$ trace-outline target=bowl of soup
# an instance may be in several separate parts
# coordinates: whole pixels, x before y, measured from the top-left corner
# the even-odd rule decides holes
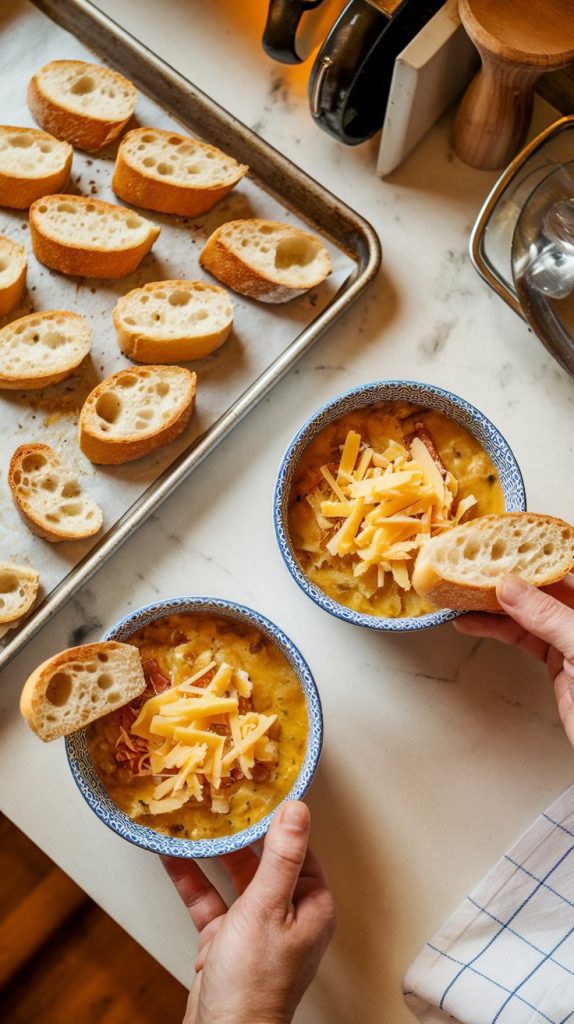
[[[411,581],[417,555],[429,538],[480,515],[526,510],[525,489],[518,464],[507,441],[487,417],[464,399],[436,386],[414,381],[389,380],[372,382],[349,390],[325,404],[305,422],[288,446],[280,466],[274,496],[274,522],[279,549],[290,574],[308,597],[329,613],[354,624],[385,631],[410,631],[439,625],[460,613],[434,607],[414,591]]]
[[[65,739],[71,772],[87,803],[101,820],[122,837],[143,848],[167,856],[202,858],[229,853],[262,839],[279,805],[286,799],[301,799],[311,784],[320,755],[323,732],[321,705],[314,679],[299,650],[278,627],[256,611],[225,600],[202,597],[182,597],[149,605],[123,618],[104,637],[138,647],[147,688],[134,702],[92,723]]]

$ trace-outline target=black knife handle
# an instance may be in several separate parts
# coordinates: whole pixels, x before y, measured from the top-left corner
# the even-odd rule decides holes
[[[304,58],[300,57],[297,51],[297,32],[301,19],[305,13],[318,7],[324,0],[270,0],[267,19],[262,39],[263,48],[270,57],[282,63],[294,64],[301,63]]]
[[[388,15],[363,0],[350,0],[331,30],[317,56],[311,72],[309,87],[309,98],[312,117],[321,128],[340,141],[349,145],[356,145],[373,136],[382,126],[396,58],[428,20],[443,4],[445,0],[404,0]]]

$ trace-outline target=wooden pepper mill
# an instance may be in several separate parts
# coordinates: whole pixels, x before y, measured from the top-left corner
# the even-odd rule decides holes
[[[524,143],[530,123],[536,82],[543,73],[561,68],[574,61],[574,0],[459,0],[459,12],[464,28],[480,53],[482,68],[467,90],[456,116],[453,131],[453,149],[463,161],[476,168],[495,169],[505,167]]]

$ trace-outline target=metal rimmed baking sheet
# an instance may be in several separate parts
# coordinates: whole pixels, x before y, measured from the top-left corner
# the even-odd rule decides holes
[[[141,90],[136,115],[139,123],[184,130],[220,147],[251,168],[249,177],[209,214],[193,221],[150,214],[163,230],[153,250],[133,275],[116,282],[65,278],[46,269],[30,253],[26,214],[1,211],[0,231],[28,244],[29,256],[28,292],[19,314],[35,309],[70,308],[87,315],[95,331],[92,353],[80,375],[43,392],[0,392],[0,420],[5,439],[0,456],[0,526],[3,559],[28,562],[42,573],[43,601],[23,623],[4,637],[0,650],[0,666],[6,663],[45,622],[212,450],[362,292],[378,272],[380,261],[379,240],[370,225],[111,21],[86,0],[14,0],[0,15],[4,89],[0,98],[0,122],[32,125],[25,98],[30,71],[53,58],[97,59],[125,73]],[[181,438],[155,455],[121,467],[93,468],[78,451],[75,425],[83,399],[96,382],[129,362],[117,350],[110,313],[118,296],[144,282],[172,277],[208,279],[197,263],[203,240],[223,221],[246,216],[264,216],[307,226],[323,238],[333,256],[334,274],[321,288],[283,307],[264,306],[235,296],[235,333],[216,354],[189,366],[198,372],[198,401],[191,425]],[[6,466],[16,445],[40,439],[53,445],[76,470],[82,483],[105,509],[104,534],[97,540],[51,545],[29,534],[19,521],[6,489]],[[76,153],[69,190],[113,200],[109,185],[115,152],[114,147],[97,156]]]

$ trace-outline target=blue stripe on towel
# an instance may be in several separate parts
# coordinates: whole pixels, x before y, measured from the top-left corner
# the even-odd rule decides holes
[[[482,949],[468,962],[459,961],[428,943],[429,947],[459,965],[460,969],[451,980],[443,992],[439,1005],[442,1010],[446,999],[456,982],[460,980],[466,970],[470,970],[509,994],[492,1019],[492,1024],[497,1024],[502,1013],[513,999],[519,1000],[551,1024],[562,1024],[544,1013],[519,994],[519,990],[528,982],[545,963],[551,961],[561,970],[570,975],[574,973],[552,958],[553,954],[574,932],[574,926],[564,934],[549,953],[545,954],[517,932],[509,926],[525,908],[536,893],[542,888],[547,889],[569,906],[574,907],[574,901],[570,900],[548,884],[548,880],[557,869],[565,863],[574,850],[574,846],[570,846],[558,859],[546,873],[543,878],[539,878],[519,863],[506,854],[505,860],[524,873],[537,884],[513,912],[505,923],[490,913],[474,899],[470,901],[480,912],[500,925],[499,930],[487,941]],[[512,989],[507,988],[477,969],[474,965],[491,948],[505,931],[509,931],[523,941],[533,949],[542,954],[540,962],[528,972],[519,984]],[[555,827],[568,834],[573,835],[567,828],[544,815],[545,819]],[[572,1010],[566,1020],[574,1015]]]

